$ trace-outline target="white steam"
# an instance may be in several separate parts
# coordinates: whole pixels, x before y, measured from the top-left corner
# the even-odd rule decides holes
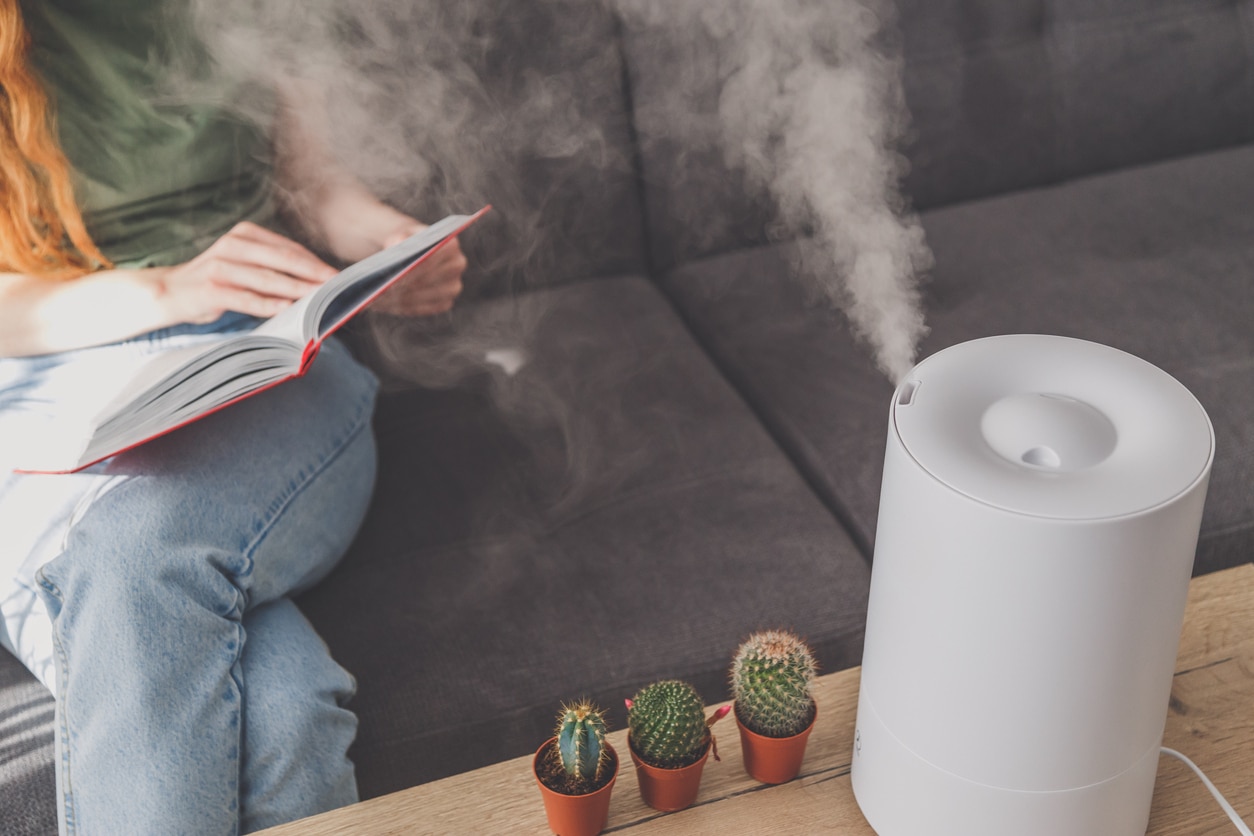
[[[348,167],[381,196],[417,215],[472,210],[490,201],[504,229],[480,257],[480,267],[509,274],[508,286],[545,281],[552,269],[578,270],[567,227],[583,201],[596,199],[595,188],[559,179],[572,165],[633,177],[635,161],[606,137],[601,114],[622,104],[594,99],[617,90],[616,83],[593,89],[584,79],[614,77],[622,71],[610,30],[597,23],[604,8],[588,0],[536,0],[518,7],[513,0],[316,0],[192,0],[196,25],[219,71],[264,82],[291,75],[325,91],[333,145]],[[916,217],[907,210],[897,190],[906,165],[895,149],[907,126],[891,0],[606,0],[637,47],[656,37],[673,45],[674,84],[635,97],[635,126],[647,150],[662,141],[679,149],[712,148],[773,204],[770,238],[797,241],[797,269],[847,314],[856,333],[870,344],[880,368],[896,381],[912,366],[918,341],[926,332],[918,287],[932,260]],[[252,114],[265,113],[265,99],[235,98],[230,104]],[[707,43],[707,52],[688,56],[688,43]],[[715,95],[714,107],[695,106],[694,98]],[[195,87],[196,71],[178,81]]]
[[[484,355],[484,360],[487,364],[498,367],[509,377],[514,377],[527,363],[525,352],[517,348],[497,348],[487,350]]]
[[[422,220],[430,221],[452,212],[472,212],[489,203],[497,209],[471,235],[479,273],[493,275],[498,288],[546,283],[558,269],[573,278],[593,257],[568,230],[570,215],[581,216],[566,178],[571,171],[626,175],[632,160],[605,136],[606,91],[617,91],[621,71],[616,54],[603,48],[604,33],[589,25],[605,15],[584,0],[544,0],[527,4],[498,0],[189,0],[194,28],[212,60],[211,74],[196,66],[176,68],[169,85],[169,95],[201,97],[231,90],[225,105],[263,122],[273,118],[274,99],[264,93],[294,79],[305,90],[318,90],[325,104],[325,137],[341,162],[377,195]],[[600,88],[583,83],[587,78],[611,80]],[[563,44],[561,51],[547,49],[546,38]],[[223,79],[245,84],[225,87]]]
[[[646,103],[649,112],[638,122],[644,142],[717,140],[730,167],[743,170],[749,182],[770,191],[778,212],[777,232],[789,237],[808,227],[813,233],[799,244],[799,270],[846,312],[856,332],[871,344],[880,369],[896,382],[912,367],[918,342],[926,332],[919,290],[921,277],[932,262],[918,218],[906,210],[898,188],[906,165],[895,149],[909,123],[901,86],[901,60],[891,46],[892,5],[886,0],[722,0],[714,4],[695,0],[615,0],[630,27],[677,44],[713,43],[704,59],[716,58],[719,89],[715,115],[695,101],[705,80],[689,78],[664,90],[664,100]]]

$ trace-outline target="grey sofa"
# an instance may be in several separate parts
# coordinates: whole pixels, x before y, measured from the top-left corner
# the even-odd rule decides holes
[[[859,663],[890,384],[839,314],[788,277],[799,230],[779,230],[771,200],[709,145],[649,139],[649,102],[681,91],[697,113],[718,99],[718,46],[622,18],[600,3],[557,0],[535,4],[486,3],[491,46],[473,58],[490,90],[508,96],[525,67],[578,81],[564,89],[599,130],[596,154],[485,160],[496,183],[519,198],[465,239],[478,270],[455,316],[414,327],[385,322],[354,340],[389,383],[376,414],[381,470],[370,516],[342,566],[298,601],[358,683],[359,738],[352,753],[366,798],[531,751],[546,737],[558,701],[588,694],[610,708],[612,725],[623,727],[622,699],[653,678],[688,678],[711,701],[725,698],[725,665],[737,642],[753,629],[788,624],[810,639],[826,672]],[[919,213],[936,261],[923,295],[930,330],[920,356],[964,340],[997,333],[1042,332],[1089,338],[1135,353],[1177,376],[1210,412],[1218,447],[1195,571],[1210,572],[1254,557],[1254,31],[1254,3],[1189,0],[900,0],[897,39],[912,126],[901,150],[912,163],[902,189]],[[12,658],[0,659],[0,831],[30,834],[54,830],[51,701]],[[394,198],[427,215],[449,208],[429,194]]]

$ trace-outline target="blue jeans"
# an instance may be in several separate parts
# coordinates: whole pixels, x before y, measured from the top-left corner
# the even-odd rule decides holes
[[[77,492],[61,543],[24,586],[20,573],[5,601],[9,645],[38,673],[43,625],[56,698],[57,789],[62,834],[230,834],[246,832],[354,802],[357,797],[352,765],[345,754],[356,732],[356,717],[343,707],[356,686],[288,597],[323,578],[344,553],[365,515],[375,476],[375,450],[370,424],[377,382],[332,340],[303,378],[289,382],[75,476],[10,476],[0,502],[11,503],[44,490]],[[14,619],[24,605],[32,617]]]

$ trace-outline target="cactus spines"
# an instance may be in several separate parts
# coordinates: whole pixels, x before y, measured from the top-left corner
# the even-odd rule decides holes
[[[810,649],[800,638],[788,631],[768,630],[753,634],[740,646],[734,658],[731,670],[732,689],[738,717],[751,730],[766,737],[789,737],[803,731],[813,717],[813,701],[810,688],[815,674],[816,664]]]
[[[582,700],[570,705],[563,705],[556,732],[557,750],[564,772],[573,783],[591,784],[601,780],[610,758],[605,739],[606,725],[603,712],[589,701]]]
[[[704,714],[704,704],[692,685],[681,681],[670,680],[653,683],[639,691],[634,698],[628,714],[629,733],[632,745],[642,760],[654,766],[665,768],[676,768],[690,765],[700,759],[710,739],[710,734]]]

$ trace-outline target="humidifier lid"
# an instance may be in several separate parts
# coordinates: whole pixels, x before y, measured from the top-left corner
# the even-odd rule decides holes
[[[1203,408],[1184,386],[1154,365],[1119,350],[1083,340],[1045,335],[1009,335],[976,340],[947,348],[920,363],[900,385],[893,401],[893,427],[911,457],[937,480],[972,499],[1016,513],[1060,519],[1101,519],[1139,513],[1181,495],[1208,470],[1213,452],[1213,431]]]

